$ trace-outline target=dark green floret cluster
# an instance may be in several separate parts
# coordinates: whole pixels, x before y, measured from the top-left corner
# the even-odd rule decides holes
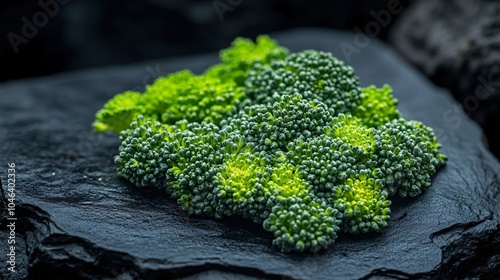
[[[291,53],[267,36],[259,36],[255,42],[239,37],[228,49],[221,51],[221,62],[199,75],[183,70],[158,79],[142,93],[129,91],[115,96],[97,113],[94,127],[97,132],[111,131],[120,135],[121,145],[115,159],[119,175],[139,187],[156,187],[169,193],[186,213],[220,219],[236,215],[250,219],[274,235],[273,244],[283,252],[316,251],[333,244],[339,232],[353,233],[381,232],[389,226],[391,196],[412,197],[419,195],[431,185],[432,177],[447,160],[439,151],[440,146],[431,128],[417,121],[407,121],[401,117],[390,86],[361,88],[353,69],[328,53],[313,50]]]

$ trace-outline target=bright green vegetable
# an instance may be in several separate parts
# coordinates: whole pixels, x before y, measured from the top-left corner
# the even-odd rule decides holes
[[[362,89],[361,94],[361,104],[353,110],[352,114],[363,120],[364,124],[370,127],[376,127],[381,126],[390,121],[399,118],[400,114],[396,107],[398,102],[392,95],[392,89],[389,85],[385,85],[381,88],[377,88],[374,86],[370,86]]]
[[[203,75],[195,75],[188,70],[183,70],[157,79],[152,85],[148,86],[143,94],[136,92],[126,92],[116,96],[105,104],[103,109],[98,112],[93,126],[96,132],[101,133],[108,131],[118,133],[128,128],[133,120],[140,115],[169,124],[173,124],[180,120],[186,120],[192,122],[206,121],[216,123],[220,122],[224,116],[235,111],[239,104],[245,100],[245,90],[242,86],[247,73],[255,64],[263,67],[275,61],[285,58],[288,54],[288,50],[276,44],[276,42],[267,36],[259,36],[256,43],[244,38],[239,38],[234,41],[231,48],[221,51],[221,63],[210,68]]]
[[[268,36],[262,35],[258,36],[255,43],[251,40],[244,38],[239,38],[235,39],[230,48],[221,51],[220,53],[221,63],[210,68],[206,72],[207,75],[214,76],[224,79],[228,79],[233,81],[240,86],[244,86],[247,74],[255,65],[259,65],[262,67],[268,67],[272,62],[282,60],[288,56],[289,52],[287,49],[280,46]]]
[[[284,60],[279,60],[273,61],[269,67],[264,67],[257,65],[248,73],[246,82],[247,88],[247,93],[252,100],[257,103],[266,103],[271,102],[273,98],[282,95],[293,95],[298,94],[309,100],[317,99],[322,102],[337,114],[350,112],[359,105],[360,101],[361,90],[358,83],[358,78],[354,73],[353,69],[328,53],[310,50],[292,54]]]
[[[111,131],[118,134],[118,133],[129,128],[131,122],[140,114],[138,110],[138,104],[142,97],[141,93],[132,91],[128,91],[117,95],[105,104],[103,108],[97,112],[95,121],[93,125],[96,132]]]
[[[389,86],[360,88],[353,69],[327,53],[310,50],[292,54],[266,36],[260,36],[256,44],[246,39],[237,39],[230,48],[221,52],[221,63],[210,68],[203,74],[197,76],[186,70],[159,79],[143,93],[126,92],[111,99],[98,114],[94,127],[100,132],[109,130],[119,133],[122,143],[115,158],[119,175],[140,187],[151,186],[166,190],[188,214],[202,215],[219,219],[237,214],[260,224],[275,237],[273,244],[283,252],[300,251],[316,251],[333,244],[339,231],[350,233],[382,232],[388,225],[390,217],[390,196],[398,194],[402,197],[419,195],[430,186],[432,177],[445,162],[447,157],[439,153],[440,146],[431,129],[421,123],[402,119],[396,107],[397,103]]]

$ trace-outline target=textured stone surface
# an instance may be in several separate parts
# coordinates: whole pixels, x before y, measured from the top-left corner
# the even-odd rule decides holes
[[[419,120],[434,128],[443,147],[442,152],[450,156],[447,165],[435,176],[432,188],[416,199],[394,200],[392,222],[385,233],[353,236],[342,234],[336,243],[327,250],[316,254],[281,254],[271,246],[272,236],[258,226],[240,218],[221,221],[186,216],[166,194],[155,190],[139,189],[117,178],[113,161],[119,143],[116,135],[95,136],[90,127],[95,112],[103,103],[117,93],[141,84],[147,73],[146,66],[157,66],[166,73],[185,68],[200,72],[217,59],[215,54],[104,69],[70,73],[46,78],[7,83],[0,86],[0,92],[6,96],[0,103],[0,148],[2,191],[1,210],[5,217],[6,171],[8,162],[15,162],[17,173],[17,225],[17,274],[8,273],[6,263],[0,262],[0,273],[7,279],[51,279],[161,279],[170,278],[193,279],[420,279],[447,279],[471,277],[494,280],[499,267],[500,236],[499,231],[500,165],[482,145],[480,129],[459,110],[454,110],[453,117],[461,121],[461,129],[452,129],[442,112],[458,106],[446,92],[435,87],[409,66],[389,48],[373,40],[371,44],[350,58],[363,85],[390,83],[393,87],[404,117]],[[341,43],[353,44],[354,34],[310,29],[275,34],[281,43],[295,51],[311,48],[329,51],[344,60]],[[0,235],[0,256],[6,256],[6,220],[2,219]]]
[[[500,16],[500,2],[484,0],[473,1],[463,0],[422,0],[409,7],[391,30],[390,40],[393,45],[437,84],[449,88],[466,112],[470,116],[482,126],[488,139],[491,151],[500,159],[500,132],[497,127],[500,120]]]

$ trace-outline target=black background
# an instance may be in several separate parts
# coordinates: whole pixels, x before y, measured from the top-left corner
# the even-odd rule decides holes
[[[255,37],[256,35],[299,27],[322,27],[336,29],[352,30],[356,27],[362,28],[375,17],[370,13],[387,9],[388,0],[361,0],[321,1],[275,0],[258,1],[248,0],[106,0],[60,0],[57,11],[50,15],[44,24],[42,16],[33,19],[37,12],[42,10],[40,3],[58,3],[53,0],[5,0],[0,3],[0,59],[2,63],[0,81],[36,76],[86,67],[128,63],[148,59],[214,51],[226,47],[236,36]],[[23,28],[26,24],[23,17],[33,24],[37,19],[42,23],[31,39],[23,36]],[[390,26],[395,22],[398,15],[392,15],[388,25],[377,34],[380,38],[385,39]],[[28,43],[18,43],[17,54],[11,41],[15,41],[12,34],[24,37]],[[408,0],[399,1],[404,8],[408,5]]]

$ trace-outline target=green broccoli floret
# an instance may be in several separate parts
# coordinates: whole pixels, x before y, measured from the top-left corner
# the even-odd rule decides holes
[[[138,104],[142,97],[141,93],[132,91],[128,91],[117,95],[105,104],[103,108],[96,113],[96,119],[93,124],[94,130],[99,133],[110,131],[119,134],[121,131],[129,128],[130,124],[140,113]]]
[[[236,107],[244,97],[244,93],[242,89],[235,84],[232,80],[222,80],[218,78],[205,75],[197,76],[186,70],[161,78],[157,79],[152,85],[148,86],[139,104],[142,114],[148,116],[156,116],[162,123],[169,124],[174,124],[180,120],[186,120],[190,122],[208,122],[219,123],[225,115],[234,111]]]
[[[264,67],[258,64],[248,73],[246,82],[247,94],[255,103],[268,103],[278,96],[286,94],[290,95],[299,94],[305,98],[310,100],[317,99],[323,102],[337,114],[342,113],[349,113],[360,104],[361,96],[361,90],[359,86],[358,77],[355,75],[352,67],[348,66],[328,53],[318,51],[309,50],[289,55],[284,61],[273,61],[269,67]]]
[[[341,215],[338,210],[326,204],[315,201],[313,202],[292,197],[280,201],[273,208],[269,218],[264,221],[263,226],[267,231],[273,232],[274,236],[273,245],[277,246],[283,252],[290,252],[294,251],[299,252],[307,251],[314,252],[326,248],[334,242],[337,236],[341,219]]]
[[[205,73],[210,76],[215,76],[224,79],[228,79],[233,81],[240,86],[244,86],[247,73],[253,66],[258,64],[262,67],[268,67],[273,61],[282,60],[288,56],[289,52],[286,48],[280,46],[267,35],[262,35],[257,37],[255,43],[248,39],[244,38],[236,38],[233,42],[230,48],[221,51],[220,53],[221,63],[208,69]]]
[[[151,85],[147,87],[144,95],[137,92],[126,92],[117,96],[108,102],[102,110],[98,112],[94,126],[97,132],[103,132],[109,130],[117,133],[129,127],[130,123],[139,115],[171,125],[181,120],[186,120],[192,122],[199,122],[203,121],[216,123],[220,122],[225,115],[234,111],[245,95],[243,89],[239,87],[231,80],[222,80],[218,78],[205,75],[197,76],[186,69],[158,79]]]
[[[145,118],[140,114],[132,124],[131,122],[130,129],[122,131],[120,135],[121,144],[119,148],[119,153],[115,158],[115,162],[118,166],[118,175],[126,179],[139,187],[152,186],[163,189],[166,182],[165,175],[170,166],[168,166],[168,156],[171,152],[168,146],[168,131],[170,128],[160,123],[150,119]]]
[[[389,85],[385,85],[381,88],[378,88],[372,85],[361,89],[361,104],[353,110],[353,115],[356,116],[362,120],[364,124],[370,127],[379,127],[392,120],[400,118],[400,114],[397,108],[398,101],[392,96],[392,89]]]
[[[361,173],[356,179],[348,179],[340,186],[335,190],[334,204],[337,209],[343,213],[343,222],[342,227],[344,231],[355,234],[360,233],[365,233],[370,231],[377,232],[382,232],[388,226],[388,222],[390,218],[390,207],[391,203],[387,198],[388,194],[384,189],[365,173]]]
[[[271,152],[284,151],[289,143],[298,138],[305,139],[323,134],[326,129],[332,120],[333,110],[327,108],[322,102],[315,100],[305,100],[302,96],[298,95],[285,95],[278,97],[270,104],[258,104],[248,106],[237,115],[228,118],[220,125],[232,127],[229,129],[238,130],[244,136],[246,141],[252,145],[258,152],[262,151]]]
[[[214,216],[216,205],[215,182],[213,176],[221,168],[224,158],[220,152],[222,139],[218,127],[210,123],[189,123],[186,130],[180,133],[176,133],[174,138],[177,139],[175,150],[171,153],[172,167],[170,180],[171,184],[166,187],[171,190],[173,197],[178,199],[179,205],[190,214]]]
[[[140,187],[151,186],[166,190],[187,213],[220,219],[235,215],[250,219],[274,235],[273,244],[284,252],[316,251],[333,244],[339,231],[354,234],[381,232],[388,227],[390,216],[390,196],[398,194],[402,197],[419,195],[430,186],[432,177],[447,160],[439,151],[440,146],[432,130],[420,122],[401,119],[390,86],[360,88],[353,70],[329,54],[315,51],[306,51],[290,55],[268,37],[259,37],[256,43],[238,38],[230,48],[221,52],[222,62],[198,76],[186,70],[158,79],[145,93],[127,92],[110,101],[98,114],[95,126],[99,132],[111,130],[120,134],[121,145],[115,158],[119,176]]]
[[[306,250],[314,252],[333,243],[337,236],[342,216],[338,210],[315,198],[305,181],[301,179],[300,171],[295,167],[287,163],[283,163],[273,170],[270,181],[267,184],[269,191],[274,193],[275,203],[268,218],[263,222],[263,228],[274,233],[275,238],[272,243],[284,252],[296,251],[301,252]]]
[[[273,40],[267,36],[259,36],[255,43],[247,39],[237,38],[228,49],[221,51],[221,63],[210,68],[203,75],[195,75],[188,70],[178,71],[167,76],[158,78],[152,85],[147,86],[144,94],[129,91],[116,96],[105,104],[103,109],[97,113],[94,125],[95,131],[99,133],[110,131],[118,134],[129,127],[131,122],[139,115],[171,125],[181,120],[186,120],[190,122],[212,122],[216,124],[226,115],[233,112],[246,98],[245,91],[243,87],[247,72],[255,65],[269,65],[272,61],[284,59],[288,54],[288,50],[280,46]]]
[[[431,176],[446,162],[446,157],[438,151],[440,145],[433,133],[432,129],[416,121],[407,121],[403,119],[396,119],[377,129],[375,137],[375,152],[377,160],[376,176],[379,181],[389,193],[391,195],[397,193],[402,197],[410,196],[411,197],[417,196],[431,185]]]
[[[326,130],[325,134],[342,141],[342,143],[349,145],[349,150],[359,150],[358,154],[359,153],[372,151],[374,148],[374,140],[373,136],[374,132],[373,130],[365,126],[362,120],[356,117],[349,115],[339,114],[331,123],[331,127]]]
[[[239,215],[245,218],[251,218],[255,223],[260,223],[269,216],[268,204],[273,194],[270,190],[265,187],[270,175],[266,167],[265,161],[255,153],[248,151],[228,158],[220,170],[215,176],[217,184],[216,190],[219,201],[218,213],[222,213],[226,216]]]

